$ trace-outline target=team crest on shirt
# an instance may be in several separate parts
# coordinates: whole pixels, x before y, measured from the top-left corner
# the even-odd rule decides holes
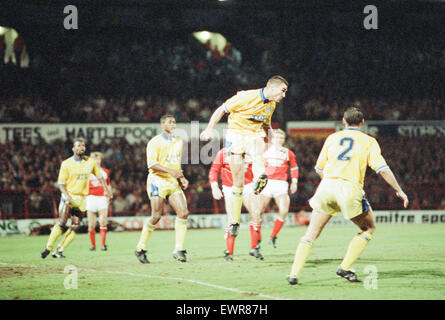
[[[271,113],[271,108],[272,107],[268,106],[266,108],[266,113],[269,114]]]
[[[87,165],[86,163],[85,168],[87,171],[91,171],[91,167],[88,163]]]
[[[255,122],[259,122],[264,123],[266,120],[266,116],[260,115],[252,114],[249,119],[250,120]]]

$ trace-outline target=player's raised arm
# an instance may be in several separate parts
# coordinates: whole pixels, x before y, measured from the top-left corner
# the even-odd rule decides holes
[[[210,119],[206,129],[201,133],[200,138],[203,141],[208,141],[212,139],[213,137],[213,130],[217,123],[219,123],[219,122],[226,112],[226,110],[224,104],[223,104],[215,110]]]
[[[385,181],[395,190],[397,197],[399,197],[403,202],[404,209],[408,207],[409,201],[407,196],[401,188],[396,179],[392,171],[389,167],[385,167],[378,172]]]

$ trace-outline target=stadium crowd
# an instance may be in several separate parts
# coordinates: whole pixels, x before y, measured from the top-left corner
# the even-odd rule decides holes
[[[177,122],[183,122],[198,121],[207,122],[212,112],[223,101],[193,96],[188,98],[184,97],[148,95],[141,97],[132,97],[122,96],[118,98],[110,98],[89,96],[81,101],[77,101],[74,107],[59,112],[50,103],[39,98],[22,97],[18,98],[5,98],[0,104],[0,117],[3,122],[27,123],[34,122],[56,123],[61,122],[86,122],[90,123],[113,122],[126,123],[133,122],[158,122],[162,114],[167,111],[175,115]],[[402,100],[371,98],[356,99],[325,97],[314,97],[299,106],[295,100],[284,101],[288,121],[300,121],[309,120],[313,121],[338,120],[344,111],[344,105],[355,105],[362,108],[367,114],[367,120],[443,120],[445,116],[445,100],[438,98],[422,98],[411,100],[406,99]]]
[[[274,73],[284,74],[291,84],[282,107],[287,120],[337,120],[346,105],[355,104],[361,107],[369,120],[427,120],[444,119],[445,111],[443,88],[445,81],[445,42],[426,35],[421,43],[414,43],[409,35],[383,35],[369,41],[361,35],[351,33],[349,37],[328,31],[310,35],[302,33],[294,35],[278,46],[271,41],[255,45],[256,59],[243,59],[242,53],[229,44],[222,55],[188,35],[166,38],[160,41],[155,37],[135,35],[103,34],[94,38],[79,38],[62,57],[57,58],[49,52],[33,52],[28,69],[20,71],[9,65],[0,64],[0,72],[12,87],[0,100],[0,120],[4,122],[142,122],[158,121],[163,110],[174,112],[179,122],[194,120],[207,120],[210,113],[237,90],[263,85],[264,79]],[[57,92],[55,99],[42,94],[42,76],[46,83],[44,88]]]
[[[59,193],[56,188],[57,177],[60,163],[71,155],[71,141],[58,141],[50,143],[39,141],[35,143],[15,141],[0,144],[1,161],[0,188],[4,196],[15,194],[26,195],[29,200],[29,211],[47,213],[52,212],[52,199],[58,201]],[[445,145],[444,137],[426,136],[411,138],[404,136],[387,136],[379,140],[383,154],[413,201],[411,205],[413,209],[438,209],[441,204],[441,195],[444,189],[445,173],[442,169],[444,164],[445,151],[437,145]],[[145,188],[146,183],[145,142],[130,144],[123,140],[103,140],[99,145],[87,144],[87,154],[92,151],[99,150],[104,154],[103,166],[110,170],[111,182],[115,197],[112,203],[112,211],[116,214],[149,214],[150,210]],[[288,137],[287,146],[295,152],[300,171],[299,186],[298,192],[292,196],[291,208],[298,209],[308,209],[307,201],[313,194],[320,179],[313,168],[324,140],[312,138]],[[186,192],[189,208],[192,213],[214,213],[214,204],[208,182],[209,165],[184,163],[183,170],[191,185]],[[393,195],[380,177],[369,170],[364,187],[374,208],[391,209]],[[165,213],[170,212],[168,206]],[[18,201],[24,201],[22,196]],[[219,208],[224,208],[220,203]],[[184,148],[190,148],[189,144]]]

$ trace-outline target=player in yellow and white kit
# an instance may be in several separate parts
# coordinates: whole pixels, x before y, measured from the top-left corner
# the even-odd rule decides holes
[[[161,117],[162,134],[156,136],[149,141],[146,149],[149,172],[147,179],[147,193],[150,200],[152,212],[152,217],[145,222],[135,254],[141,263],[149,263],[146,256],[146,247],[151,234],[155,230],[155,226],[161,218],[165,202],[167,200],[178,216],[175,221],[175,249],[173,252],[173,257],[182,262],[186,262],[186,250],[184,250],[184,244],[187,228],[187,220],[189,213],[185,196],[183,190],[187,189],[189,181],[185,178],[181,169],[181,162],[183,143],[181,139],[173,134],[176,126],[176,122],[173,115],[167,114]]]
[[[366,209],[363,188],[366,170],[368,165],[385,180],[396,191],[396,196],[403,200],[403,207],[408,207],[408,198],[399,185],[394,175],[381,154],[380,147],[374,138],[363,133],[359,129],[364,123],[364,115],[357,107],[349,107],[344,114],[343,121],[345,129],[330,135],[325,142],[318,158],[315,168],[322,179],[314,195],[309,201],[313,210],[309,227],[298,245],[288,282],[293,285],[297,284],[300,273],[306,260],[310,253],[313,244],[330,218],[341,211],[344,217],[355,223],[361,230],[351,241],[345,256],[337,271],[337,275],[353,282],[360,282],[351,267],[363,251],[369,242],[375,229],[375,223],[370,208]]]
[[[232,220],[230,230],[230,234],[236,237],[238,233],[243,199],[244,173],[244,158],[245,154],[249,155],[252,160],[252,167],[254,178],[254,192],[257,198],[257,202],[260,203],[259,193],[263,190],[267,183],[267,177],[265,169],[265,164],[263,155],[265,147],[264,138],[268,133],[271,123],[271,119],[277,104],[285,97],[288,86],[288,82],[282,76],[273,76],[268,81],[265,88],[240,91],[215,110],[211,117],[207,127],[200,135],[201,140],[206,141],[213,139],[213,130],[216,124],[220,121],[224,114],[228,113],[228,131],[225,138],[226,139],[225,146],[227,150],[231,154],[229,163],[233,178],[232,196]],[[252,216],[258,217],[253,223],[260,225],[260,207],[258,206]],[[257,256],[257,249],[252,249],[251,255]]]
[[[82,216],[85,211],[86,199],[89,189],[89,182],[90,174],[94,174],[105,188],[105,196],[110,199],[112,195],[108,189],[105,181],[101,175],[100,169],[94,159],[88,158],[83,156],[85,152],[85,142],[81,139],[75,139],[72,150],[74,155],[62,162],[58,178],[58,185],[62,194],[59,209],[59,220],[53,228],[49,237],[45,250],[40,254],[43,259],[50,253],[58,237],[63,233],[63,237],[58,247],[53,254],[53,258],[64,258],[62,252],[73,240],[81,222]],[[69,217],[71,217],[71,227],[67,228],[66,224]]]

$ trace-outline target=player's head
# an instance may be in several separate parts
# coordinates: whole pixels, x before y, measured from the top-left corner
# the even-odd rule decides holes
[[[280,147],[284,145],[286,137],[286,133],[282,130],[280,129],[276,129],[272,131],[272,144],[275,145],[280,146]]]
[[[90,157],[95,160],[98,165],[101,166],[101,163],[103,159],[103,154],[101,152],[97,152],[97,151],[95,152],[91,152]]]
[[[160,119],[161,126],[164,132],[168,134],[172,134],[176,127],[176,121],[174,115],[170,114],[164,114]]]
[[[265,95],[267,99],[274,101],[278,103],[279,102],[285,97],[287,91],[288,85],[288,81],[281,76],[277,75],[270,77],[267,82],[265,90]]]
[[[75,155],[80,158],[85,152],[86,148],[85,145],[85,141],[81,138],[76,138],[73,142],[73,146],[72,150]]]
[[[362,112],[359,108],[355,107],[349,107],[345,112],[342,120],[344,125],[347,126],[351,126],[358,127],[364,124],[364,116]]]

